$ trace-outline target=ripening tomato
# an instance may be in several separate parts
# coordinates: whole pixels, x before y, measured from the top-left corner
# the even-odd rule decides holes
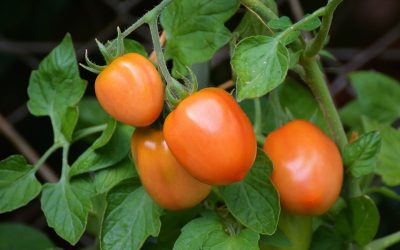
[[[195,93],[180,102],[174,111],[169,114],[165,121],[163,130],[168,145],[176,158],[187,170],[191,175],[203,182],[214,185],[226,185],[243,179],[251,167],[256,157],[256,139],[251,123],[246,115],[231,95],[221,89],[213,88],[207,88]]]
[[[116,59],[101,72],[96,79],[95,84],[95,90],[97,98],[103,109],[117,120],[123,123],[134,126],[147,126],[154,122],[158,117],[163,109],[164,93],[164,87],[160,76],[154,65],[142,55],[135,53],[128,53]]]
[[[316,215],[323,214],[334,204],[338,197],[342,186],[343,176],[343,168],[341,155],[335,143],[317,127],[308,121],[300,120],[296,120],[290,122],[269,134],[265,141],[264,149],[270,158],[274,167],[272,175],[272,181],[279,192],[282,207],[293,214]]]
[[[131,144],[131,153],[143,185],[146,190],[149,194],[161,207],[172,210],[177,210],[195,206],[208,196],[211,190],[211,186],[203,183],[192,177],[176,160],[169,149],[165,141],[162,131],[149,128],[137,128],[132,137]]]

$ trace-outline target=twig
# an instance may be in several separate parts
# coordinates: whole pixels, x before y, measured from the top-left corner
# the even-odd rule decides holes
[[[33,164],[38,161],[39,157],[35,151],[29,144],[13,127],[0,113],[0,131],[12,142],[19,152],[26,156],[29,162]],[[45,180],[49,182],[53,182],[53,183],[58,181],[58,177],[51,169],[48,165],[44,164],[38,171],[40,176]]]
[[[334,81],[332,86],[332,90],[334,94],[338,93],[346,87],[347,83],[346,77],[347,73],[358,69],[382,53],[383,51],[400,38],[400,21],[396,26],[370,46],[353,57],[353,59],[343,66],[339,75]]]
[[[219,88],[226,89],[230,89],[228,88],[234,87],[234,83],[233,80],[229,80],[217,86]]]
[[[163,47],[165,45],[166,39],[166,33],[167,32],[163,31],[162,32],[159,39],[161,47]],[[157,63],[157,58],[155,50],[153,50],[150,55],[149,59],[155,63],[157,64],[158,62]]]

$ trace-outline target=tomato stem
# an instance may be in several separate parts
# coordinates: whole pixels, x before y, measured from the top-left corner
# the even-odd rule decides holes
[[[51,155],[58,149],[60,148],[60,145],[58,144],[53,144],[40,158],[35,164],[33,170],[35,172],[37,172],[39,169],[44,163],[48,158]]]
[[[99,125],[93,126],[79,130],[74,133],[74,138],[73,136],[72,142],[75,142],[83,138],[96,133],[101,132],[105,129],[106,129],[107,125],[108,124],[103,124]]]
[[[333,17],[334,12],[337,7],[343,0],[331,0],[325,8],[325,14],[322,20],[322,23],[319,31],[317,36],[308,44],[304,53],[306,57],[312,57],[318,54],[325,44],[331,25]]]
[[[362,250],[382,250],[386,249],[391,246],[399,242],[400,242],[400,231],[393,233],[384,237],[377,239],[371,242],[365,246],[360,249]]]
[[[262,130],[262,110],[261,103],[259,98],[255,98],[254,101],[255,116],[254,121],[254,130],[255,134],[261,134]]]
[[[347,138],[344,129],[330,93],[323,73],[319,66],[316,58],[301,57],[301,63],[305,70],[306,74],[304,79],[310,88],[314,95],[319,105],[322,110],[329,129],[335,141],[342,152],[343,152],[344,147],[347,143]]]

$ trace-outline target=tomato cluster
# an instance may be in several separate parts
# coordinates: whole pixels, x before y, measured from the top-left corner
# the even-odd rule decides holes
[[[211,185],[227,185],[242,180],[253,165],[256,155],[257,142],[251,122],[232,96],[222,89],[214,88],[205,88],[183,99],[167,116],[162,129],[156,129],[148,127],[158,118],[163,108],[164,100],[164,89],[160,75],[152,63],[143,56],[133,53],[129,53],[116,59],[97,76],[95,85],[96,95],[102,107],[118,121],[138,127],[132,136],[131,146],[133,158],[144,187],[154,200],[162,207],[173,210],[186,208],[194,206],[206,198],[211,190]],[[341,156],[334,142],[318,128],[309,122],[301,120],[295,120],[270,133],[265,140],[264,149],[273,163],[274,169],[271,179],[279,193],[282,207],[289,212],[295,214],[315,215],[325,213],[337,199],[342,185],[343,169]]]
[[[211,185],[227,185],[233,182],[242,180],[251,167],[256,157],[256,140],[251,123],[234,98],[223,90],[215,88],[207,88],[191,95],[180,102],[176,108],[167,116],[162,130],[150,128],[137,128],[132,137],[131,144],[132,156],[144,187],[154,200],[162,207],[173,210],[191,207],[202,201],[211,192]],[[152,63],[143,56],[133,53],[129,53],[116,59],[101,72],[97,78],[95,84],[96,95],[103,109],[117,120],[136,127],[145,127],[151,125],[159,116],[163,108],[164,98],[164,90],[160,75]]]

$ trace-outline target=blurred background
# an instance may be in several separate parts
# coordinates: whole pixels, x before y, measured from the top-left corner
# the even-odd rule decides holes
[[[1,0],[0,5],[0,159],[4,159],[9,155],[18,153],[22,150],[33,160],[44,152],[52,143],[52,131],[48,118],[35,118],[28,111],[26,105],[28,99],[27,90],[31,71],[37,68],[40,61],[59,43],[66,33],[70,33],[73,39],[77,56],[79,62],[84,62],[84,53],[86,49],[93,60],[101,65],[102,61],[94,40],[96,38],[103,42],[116,37],[116,27],[120,26],[123,30],[160,1],[150,0],[23,0]],[[336,13],[327,50],[339,60],[323,60],[330,83],[330,88],[338,107],[342,106],[355,96],[346,78],[346,72],[362,69],[372,69],[382,72],[400,80],[400,0],[347,0],[340,5]],[[33,226],[45,232],[58,245],[66,249],[72,248],[47,227],[46,222],[40,210],[40,202],[36,200],[29,205],[13,212],[0,215],[0,221],[19,222]],[[207,70],[204,76],[199,76],[202,81],[210,85],[218,85],[230,78],[230,70],[228,50],[226,48],[221,50],[209,64],[203,65]],[[327,0],[300,1],[301,9],[297,0],[277,0],[282,15],[286,15],[296,20],[324,5]],[[385,234],[399,229],[400,207],[395,203],[383,200],[380,203],[382,223],[379,234]],[[141,27],[129,37],[142,43],[148,52],[152,51],[151,40],[147,27]],[[88,81],[87,96],[93,96],[93,86],[95,75],[81,68],[81,77]],[[244,8],[228,22],[227,26],[233,30],[244,13]],[[50,158],[48,164],[57,175],[59,171],[57,156]],[[89,236],[84,236],[77,247],[84,247],[93,241]],[[8,132],[8,137],[4,136],[4,131]]]

